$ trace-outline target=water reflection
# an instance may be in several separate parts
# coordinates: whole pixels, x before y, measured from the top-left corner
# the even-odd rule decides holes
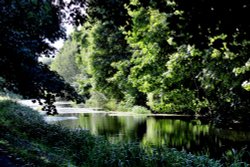
[[[209,125],[201,125],[199,124],[195,125],[191,123],[193,122],[187,122],[182,120],[160,119],[156,119],[152,117],[148,119],[147,120],[147,131],[146,135],[143,140],[144,143],[148,143],[152,144],[161,145],[165,144],[166,145],[170,145],[174,147],[182,146],[186,148],[190,148],[192,142],[199,144],[201,143],[202,136],[204,136],[208,135],[209,131]],[[194,121],[199,122],[198,120],[194,120]]]
[[[169,147],[174,147],[180,150],[185,150],[197,154],[207,154],[212,156],[210,157],[220,157],[226,150],[234,148],[239,149],[249,145],[250,137],[250,132],[240,132],[229,130],[216,129],[208,123],[201,120],[179,119],[172,119],[163,117],[130,116],[110,116],[106,113],[100,113],[86,114],[80,113],[82,114],[63,114],[59,116],[72,117],[79,117],[75,120],[64,120],[56,122],[66,127],[74,129],[77,128],[88,129],[93,135],[102,135],[112,142],[125,141],[127,142],[132,141],[138,141],[145,145],[165,145]]]
[[[85,129],[89,130],[92,134],[97,135],[101,135],[107,138],[112,142],[125,141],[127,142],[132,141],[141,141],[144,136],[146,132],[147,127],[146,126],[146,117],[136,116],[123,116],[119,117],[115,116],[108,116],[108,114],[104,113],[85,114],[81,113],[82,114],[63,114],[63,116],[67,117],[78,116],[78,120],[64,120],[57,123],[63,126],[73,129],[78,128]]]

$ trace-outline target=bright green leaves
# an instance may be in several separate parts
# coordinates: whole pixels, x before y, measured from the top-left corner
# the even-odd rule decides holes
[[[216,58],[220,58],[221,56],[221,51],[217,49],[213,49],[211,56],[211,58],[216,59]]]
[[[166,64],[167,70],[163,75],[162,84],[162,91],[166,93],[164,93],[164,103],[169,104],[174,108],[175,112],[180,111],[192,111],[199,112],[202,108],[206,106],[202,97],[200,88],[201,90],[200,84],[197,79],[199,77],[200,71],[203,66],[201,62],[201,56],[202,58],[201,52],[193,47],[189,46],[183,46],[179,47],[178,51],[170,55],[169,59]]]
[[[248,61],[244,66],[240,67],[234,68],[233,72],[234,72],[237,77],[238,75],[246,73],[248,71],[250,71],[250,61]]]
[[[206,107],[205,103],[201,102],[204,100],[198,100],[197,93],[199,90],[199,84],[194,82],[198,79],[194,78],[199,74],[201,66],[200,58],[201,56],[199,51],[193,47],[189,46],[185,46],[177,47],[173,37],[172,32],[168,25],[168,20],[171,14],[162,13],[155,9],[141,7],[136,10],[132,10],[128,8],[130,16],[132,16],[132,30],[126,33],[126,38],[133,51],[131,62],[132,66],[130,70],[129,80],[133,83],[133,86],[138,88],[140,91],[148,94],[148,104],[152,110],[159,112],[176,112],[188,110],[195,111],[199,111],[202,107]],[[176,14],[181,15],[177,10]]]
[[[233,72],[236,76],[240,76],[245,75],[248,73],[249,73],[250,69],[250,59],[248,59],[248,60],[243,66],[234,68],[233,71]],[[241,85],[245,90],[250,91],[250,79],[248,75],[248,78],[244,78],[247,80],[244,80],[244,81]]]
[[[86,23],[82,29],[80,33],[84,34],[86,35],[80,35],[79,39],[78,39],[81,44],[80,54],[78,56],[79,61],[78,66],[85,69],[85,71],[90,78],[90,84],[92,88],[92,91],[98,91],[105,94],[109,98],[115,98],[120,99],[124,96],[122,92],[126,90],[124,85],[128,81],[125,81],[124,75],[128,75],[124,71],[126,68],[127,64],[125,63],[130,55],[123,35],[118,26],[114,25],[112,21],[107,21],[103,22],[99,21],[94,22],[96,23]]]
[[[166,47],[168,47],[168,38],[169,30],[167,24],[167,15],[163,14],[156,10],[152,9],[146,9],[142,7],[137,10],[130,10],[129,8],[129,13],[132,18],[133,25],[132,26],[132,32],[130,31],[126,33],[127,35],[126,37],[129,44],[133,50],[133,53],[131,61],[132,65],[131,72],[129,78],[135,87],[138,87],[140,91],[145,92],[151,92],[160,84],[161,80],[161,75],[164,70],[164,65],[167,59],[167,52],[165,52]]]
[[[250,91],[250,81],[244,81],[242,84],[242,86],[245,90]]]
[[[247,40],[243,40],[241,35],[228,27],[228,24],[222,25],[224,21],[214,15],[213,12],[219,12],[220,6],[214,1],[194,2],[162,0],[164,1],[149,1],[131,0],[129,4],[127,1],[108,1],[104,5],[98,1],[92,2],[98,4],[97,9],[91,6],[89,11],[90,23],[86,23],[78,35],[74,36],[76,37],[80,47],[80,53],[77,58],[78,63],[87,75],[87,81],[91,86],[93,91],[97,91],[102,93],[107,97],[123,103],[129,102],[134,104],[140,100],[147,98],[147,105],[153,110],[157,112],[180,112],[209,114],[221,109],[232,110],[247,108],[249,100],[243,97],[249,96],[249,57],[250,45]],[[111,5],[123,6],[120,10],[108,8]],[[211,12],[211,5],[217,10]],[[215,20],[211,19],[211,15]]]
[[[190,112],[196,113],[194,112],[199,112],[202,107],[206,107],[207,106],[206,101],[202,102],[195,98],[195,92],[188,89],[183,88],[179,88],[179,89],[164,90],[167,92],[158,94],[159,93],[154,94],[154,93],[149,94],[148,100],[149,98],[148,104],[151,108],[153,110],[161,113],[161,112],[165,113],[184,112]]]

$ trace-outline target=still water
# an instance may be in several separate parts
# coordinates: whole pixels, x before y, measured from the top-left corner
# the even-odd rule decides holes
[[[159,116],[151,116],[135,115],[137,116],[127,115],[123,116],[111,115],[107,113],[79,113],[77,114],[61,114],[59,115],[61,119],[51,119],[49,123],[55,123],[73,129],[79,128],[89,130],[94,135],[99,135],[103,136],[113,143],[121,141],[123,142],[138,141],[145,145],[165,145],[169,147],[172,147],[199,155],[200,154],[207,154],[211,157],[218,158],[228,150],[236,149],[237,150],[241,149],[247,146],[249,150],[250,138],[250,132],[216,129],[205,120],[185,118],[175,118]],[[62,119],[62,117],[68,118],[70,119]]]

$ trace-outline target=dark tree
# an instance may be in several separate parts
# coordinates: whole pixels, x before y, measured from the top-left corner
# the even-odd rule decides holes
[[[141,4],[145,7],[152,7],[160,10],[161,12],[170,13],[171,15],[169,19],[170,26],[173,31],[173,35],[176,41],[180,44],[194,44],[200,48],[206,48],[210,42],[209,38],[217,35],[226,34],[227,36],[226,40],[229,44],[236,40],[240,42],[243,40],[250,40],[249,28],[250,30],[250,24],[246,17],[250,15],[250,2],[247,0],[232,1],[222,0],[188,0],[190,1],[182,0],[160,0],[155,2],[147,0],[144,1],[140,0]],[[214,47],[219,48],[223,41],[217,41],[214,43]],[[172,14],[177,11],[181,11],[182,12],[181,16]],[[231,48],[235,47],[231,45]]]
[[[80,16],[80,10],[79,10],[83,3],[78,8],[72,9],[72,8],[73,2],[78,3],[74,1],[69,4],[65,4],[63,1],[39,0],[0,0],[0,32],[1,36],[0,41],[0,77],[4,79],[4,84],[1,90],[7,89],[22,95],[26,98],[32,98],[37,99],[40,103],[40,99],[45,99],[44,111],[48,111],[48,114],[53,114],[57,112],[53,104],[56,96],[58,96],[71,100],[81,101],[82,100],[71,86],[65,83],[63,79],[59,75],[54,72],[50,71],[48,67],[38,61],[39,56],[43,55],[48,56],[52,56],[55,50],[47,41],[53,42],[61,38],[65,38],[65,30],[61,25],[62,21],[66,19],[77,24],[83,21],[84,17]],[[71,9],[73,10],[70,16],[66,16],[65,11]]]

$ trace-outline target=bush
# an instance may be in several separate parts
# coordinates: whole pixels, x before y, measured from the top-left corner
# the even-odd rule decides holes
[[[151,113],[150,110],[147,109],[147,108],[140,106],[135,106],[132,108],[132,112],[134,113],[141,114],[150,114]]]
[[[90,99],[87,100],[85,104],[85,106],[89,107],[93,107],[104,108],[108,101],[107,97],[103,94],[99,92],[92,92],[91,95]]]
[[[105,104],[104,109],[106,109],[110,111],[117,111],[118,105],[116,100],[115,99],[111,99]]]
[[[133,108],[125,102],[123,101],[121,101],[118,105],[117,110],[119,111],[128,112],[132,110],[131,108]]]

